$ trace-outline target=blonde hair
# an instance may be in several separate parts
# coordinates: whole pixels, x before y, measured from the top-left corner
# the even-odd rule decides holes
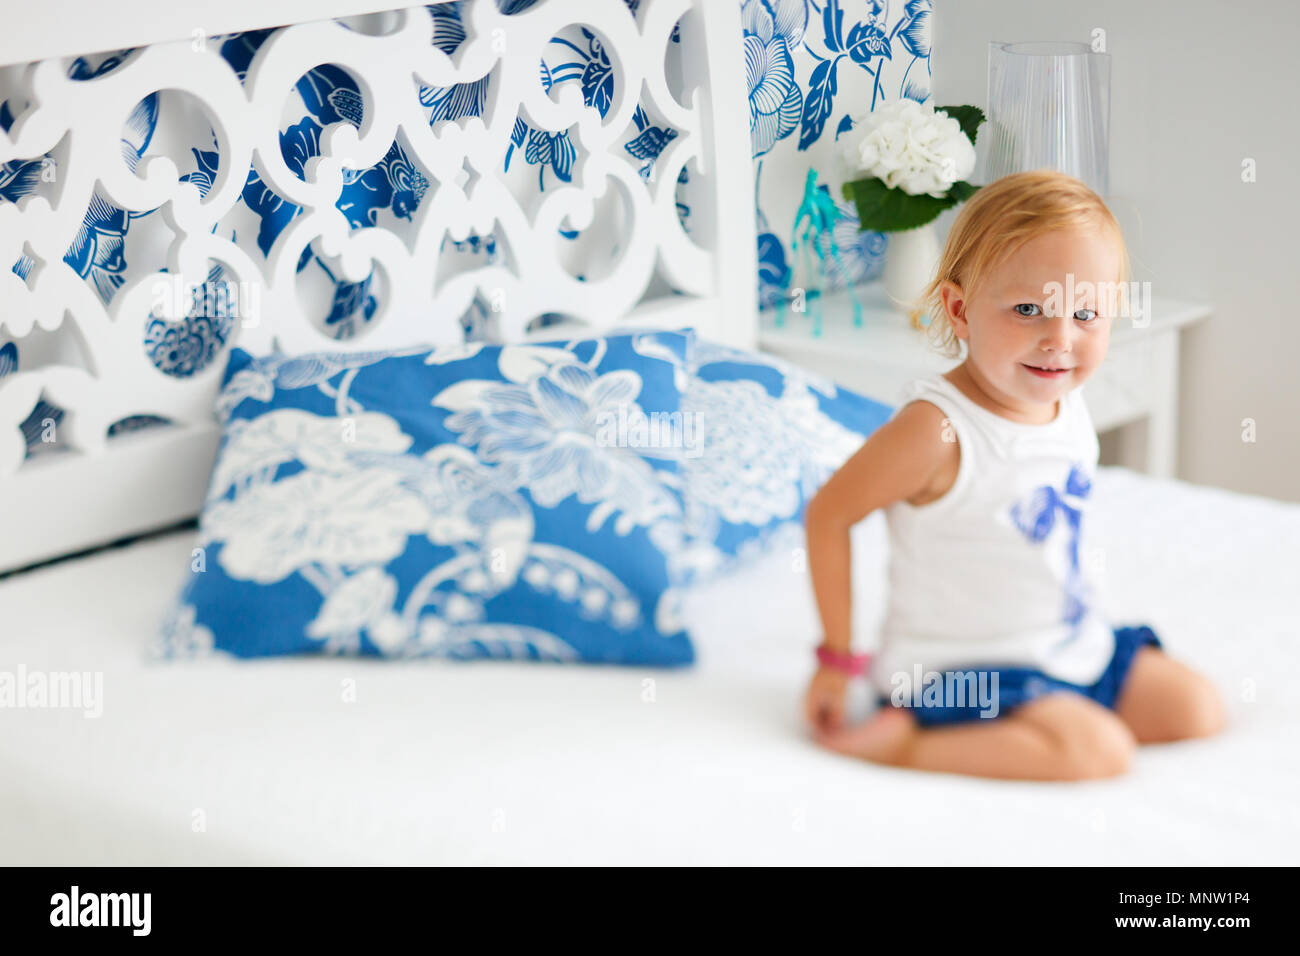
[[[960,357],[962,348],[939,292],[943,281],[950,281],[961,287],[967,300],[974,296],[991,271],[1032,238],[1052,231],[1091,227],[1109,230],[1118,246],[1120,262],[1119,284],[1130,282],[1129,254],[1119,224],[1103,201],[1092,189],[1076,178],[1050,170],[1037,170],[1005,176],[979,189],[960,211],[949,233],[934,276],[911,312],[912,327],[927,332],[932,343],[948,357]]]

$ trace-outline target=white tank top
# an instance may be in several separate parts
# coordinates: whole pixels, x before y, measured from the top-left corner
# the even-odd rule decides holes
[[[890,542],[889,593],[871,678],[881,694],[890,695],[892,675],[968,668],[1002,666],[1028,667],[1076,684],[1095,683],[1113,655],[1114,639],[1104,611],[1100,563],[1083,534],[1090,526],[1086,512],[1099,454],[1098,438],[1078,387],[1062,397],[1056,419],[1041,425],[1012,422],[980,406],[937,373],[905,385],[894,415],[912,400],[923,399],[941,408],[960,448],[960,468],[953,487],[940,498],[917,507],[903,500],[884,509]]]

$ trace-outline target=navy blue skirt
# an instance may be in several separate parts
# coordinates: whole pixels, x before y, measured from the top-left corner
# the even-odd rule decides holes
[[[1113,710],[1138,649],[1149,644],[1159,649],[1163,644],[1148,625],[1114,628],[1115,648],[1111,660],[1096,682],[1087,686],[1074,684],[1051,677],[1038,670],[1026,668],[967,669],[945,673],[960,677],[964,688],[980,688],[979,694],[948,694],[943,687],[936,688],[931,696],[938,697],[938,704],[922,699],[910,704],[894,705],[889,697],[879,696],[878,703],[882,706],[904,706],[911,710],[920,725],[947,725],[979,719],[995,719],[1038,697],[1057,691],[1071,691],[1088,697]]]

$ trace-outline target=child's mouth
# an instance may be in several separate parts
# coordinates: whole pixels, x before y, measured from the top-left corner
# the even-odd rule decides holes
[[[1052,379],[1061,377],[1068,373],[1072,369],[1066,368],[1061,368],[1051,369],[1029,365],[1022,363],[1022,365],[1032,373],[1040,377]]]

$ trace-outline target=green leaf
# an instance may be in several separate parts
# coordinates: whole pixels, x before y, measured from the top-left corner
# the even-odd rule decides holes
[[[958,181],[952,184],[947,194],[958,202],[964,202],[976,193],[981,187],[965,181]]]
[[[950,195],[942,198],[936,198],[927,194],[913,195],[886,185],[875,177],[846,183],[843,188],[844,197],[854,202],[862,231],[903,231],[927,224],[935,219],[945,210],[956,204],[958,200]]]
[[[978,128],[985,121],[985,114],[980,108],[972,105],[937,107],[936,110],[943,112],[958,121],[963,132],[973,145],[976,141]]]

